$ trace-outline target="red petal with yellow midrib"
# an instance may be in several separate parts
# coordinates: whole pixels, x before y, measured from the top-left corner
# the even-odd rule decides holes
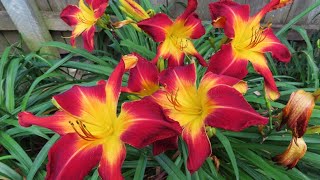
[[[178,136],[174,136],[174,137],[169,138],[157,141],[153,143],[153,155],[156,156],[168,150],[174,150],[178,149]]]
[[[74,132],[74,130],[70,124],[69,125],[69,121],[73,121],[77,120],[75,119],[65,112],[61,111],[57,111],[54,115],[43,117],[38,117],[28,112],[20,112],[18,115],[18,121],[21,126],[26,127],[30,127],[31,125],[35,125],[50,129],[55,132],[61,135],[62,135]]]
[[[96,30],[95,26],[92,26],[92,27],[83,32],[82,34],[84,46],[84,49],[89,50],[87,51],[92,52],[94,49],[94,40],[95,30]]]
[[[100,85],[89,87],[80,86],[76,85],[77,86],[74,86],[69,90],[61,94],[54,96],[53,98],[60,107],[58,107],[69,113],[75,116],[80,117],[85,111],[86,113],[86,107],[90,107],[95,106],[95,102],[97,102],[93,100],[99,100],[103,104],[106,100],[105,86],[104,85]]]
[[[141,21],[137,24],[140,28],[152,37],[154,41],[159,42],[161,42],[165,40],[166,36],[166,28],[172,25],[173,22],[172,21],[167,15],[163,13],[158,13],[160,14],[157,14],[151,18]]]
[[[152,95],[146,93],[153,93],[150,91],[156,91],[159,87],[159,73],[156,66],[152,63],[148,61],[141,56],[137,54],[133,54],[138,57],[138,61],[135,67],[130,70],[130,73],[127,88],[124,88],[125,92],[134,93],[141,96],[146,95]]]
[[[208,137],[205,131],[205,128],[203,127],[197,131],[199,132],[195,134],[187,127],[186,126],[182,133],[182,137],[186,144],[188,149],[187,169],[191,172],[189,173],[193,173],[199,169],[203,164],[206,159],[210,156],[211,152],[211,145]]]
[[[233,38],[235,34],[234,29],[239,21],[248,21],[248,20],[250,16],[250,9],[249,5],[242,5],[232,1],[217,1],[219,2],[210,3],[209,6],[210,11],[214,26],[215,24],[217,28],[224,28],[224,31],[227,37],[232,38]]]
[[[121,136],[121,140],[137,148],[142,148],[156,141],[176,136],[181,133],[181,128],[177,122],[167,119],[163,112],[161,107],[156,103],[152,101],[147,99],[143,99],[143,100],[125,103],[123,104],[122,108],[122,112],[127,114],[131,118],[125,121],[126,124],[128,124],[128,128],[125,130]]]
[[[233,131],[240,131],[250,126],[257,125],[264,125],[268,123],[268,119],[258,114],[250,105],[244,98],[241,93],[232,88],[224,85],[220,85],[215,87],[208,92],[208,97],[210,101],[214,103],[213,107],[213,111],[206,119],[206,124],[207,124],[213,127],[220,128]]]
[[[78,17],[77,19],[77,14],[80,13],[81,13],[81,11],[77,6],[73,5],[69,5],[61,12],[60,17],[61,19],[70,26],[74,26],[78,24],[79,22]]]
[[[97,165],[101,158],[102,150],[101,146],[92,146],[89,141],[82,140],[77,134],[73,134],[69,134],[65,135],[53,145],[49,152],[49,158],[48,156],[49,161],[47,165],[47,174],[46,179],[49,180],[79,179],[83,179],[91,170],[91,169]]]
[[[208,71],[212,72],[219,75],[225,75],[233,77],[240,79],[243,79],[248,73],[247,67],[248,63],[248,60],[243,59],[239,59],[234,55],[233,50],[231,44],[227,44],[222,46],[221,50],[214,54],[211,58],[209,64]]]
[[[125,145],[119,140],[121,139],[108,139],[104,145],[103,146],[103,151],[101,160],[99,165],[98,170],[100,177],[104,180],[122,180],[124,179],[121,172],[122,165],[125,159],[126,155],[126,150]]]
[[[94,10],[94,13],[96,18],[100,18],[104,13],[108,5],[108,1],[110,0],[86,0],[86,2],[89,6],[90,7]]]

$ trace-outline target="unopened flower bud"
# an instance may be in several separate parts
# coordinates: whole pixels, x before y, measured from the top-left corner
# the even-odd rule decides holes
[[[315,105],[315,99],[312,93],[306,92],[302,90],[299,90],[291,94],[289,101],[285,107],[282,112],[282,121],[280,126],[278,130],[283,126],[286,124],[288,128],[290,128],[294,137],[299,138],[303,136],[305,132],[311,115],[314,107]]]
[[[307,146],[303,138],[293,138],[289,146],[284,153],[283,153],[272,158],[272,160],[278,164],[282,165],[288,168],[289,169],[293,169],[291,168],[295,167],[298,162],[305,154],[307,150]]]

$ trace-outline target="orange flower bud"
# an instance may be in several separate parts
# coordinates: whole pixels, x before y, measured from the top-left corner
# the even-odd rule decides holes
[[[282,112],[282,121],[280,126],[278,130],[287,123],[287,127],[291,129],[294,137],[299,138],[303,136],[305,132],[311,115],[314,107],[315,105],[315,99],[312,93],[306,92],[302,90],[299,90],[291,94],[289,101],[285,107]]]
[[[150,17],[147,11],[146,11],[137,3],[133,0],[120,0],[120,9],[131,18],[137,21],[142,21],[142,20],[150,18]]]
[[[307,150],[307,146],[303,138],[293,138],[289,146],[284,153],[283,153],[272,158],[272,160],[278,164],[285,166],[289,169],[291,169],[296,166],[296,165],[300,159],[304,156]]]

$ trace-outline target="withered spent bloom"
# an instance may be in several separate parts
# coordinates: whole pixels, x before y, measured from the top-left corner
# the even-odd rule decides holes
[[[294,137],[299,138],[303,136],[306,131],[307,126],[312,113],[313,109],[315,105],[315,98],[313,94],[308,92],[306,92],[303,90],[299,90],[291,94],[289,101],[285,107],[282,111],[282,120],[281,125],[276,129],[279,130],[286,124],[288,128],[290,128]]]
[[[291,169],[296,166],[296,165],[299,161],[305,154],[307,150],[307,146],[303,138],[294,138],[293,136],[293,138],[290,143],[290,144],[284,153],[283,153],[272,158],[273,161],[280,165],[282,165],[288,168],[289,169]]]

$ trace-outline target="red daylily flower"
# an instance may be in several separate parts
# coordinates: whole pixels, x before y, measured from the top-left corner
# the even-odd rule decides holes
[[[205,30],[199,18],[194,12],[197,6],[197,0],[188,0],[188,5],[186,9],[182,15],[181,15],[173,22],[166,14],[160,13],[148,19],[139,22],[138,26],[152,37],[155,42],[161,42],[158,48],[156,57],[152,60],[156,63],[160,57],[168,60],[168,64],[170,67],[179,66],[184,64],[184,60],[185,54],[189,54],[195,56],[199,61],[202,66],[207,66],[207,63],[195,48],[191,40],[200,38],[201,36],[205,34]]]
[[[224,28],[225,34],[227,37],[231,39],[231,42],[222,46],[221,50],[214,54],[210,60],[209,66],[208,70],[217,74],[222,74],[242,79],[246,76],[248,72],[247,69],[248,61],[250,61],[254,67],[254,69],[264,77],[265,81],[265,89],[269,99],[275,100],[280,96],[272,74],[268,67],[264,53],[271,52],[274,58],[282,62],[290,62],[291,57],[290,53],[286,46],[281,43],[274,34],[269,24],[265,27],[260,25],[260,22],[266,13],[287,3],[287,0],[273,0],[254,16],[250,18],[250,9],[249,5],[242,5],[232,1],[233,0],[220,0],[219,2],[211,3],[209,6],[214,26],[218,28]]]
[[[75,38],[81,35],[82,34],[84,44],[84,48],[91,52],[94,48],[94,37],[95,29],[96,31],[95,25],[99,19],[103,16],[106,9],[108,5],[108,0],[86,0],[86,2],[89,6],[85,5],[84,0],[80,0],[79,2],[79,6],[72,5],[68,5],[61,13],[60,16],[62,20],[70,26],[74,26],[74,30],[72,32],[71,38],[70,42],[72,46],[75,46]]]
[[[159,83],[159,73],[157,69],[157,66],[144,58],[138,54],[134,53],[133,55],[137,57],[138,59],[136,66],[129,71],[130,73],[128,82],[128,86],[122,88],[122,92],[125,92],[137,95],[141,98],[152,95],[155,92],[160,88]]]
[[[122,60],[111,75],[107,82],[103,81],[99,82],[97,86],[87,87],[75,86],[66,92],[53,97],[54,104],[60,109],[53,116],[45,117],[37,117],[28,112],[22,112],[18,114],[20,124],[25,127],[32,125],[36,125],[48,128],[58,133],[62,136],[60,140],[54,144],[49,153],[49,162],[47,166],[47,179],[82,179],[87,175],[90,170],[98,164],[99,173],[102,179],[123,179],[121,172],[121,167],[126,155],[125,143],[129,144],[137,148],[141,148],[159,140],[165,139],[177,135],[176,129],[175,125],[166,119],[160,106],[156,103],[146,99],[138,101],[124,103],[121,108],[121,112],[117,117],[117,105],[121,87],[122,77],[126,69],[132,68],[134,65],[135,57],[124,57],[126,63]]]
[[[151,96],[164,110],[165,114],[171,119],[178,122],[183,129],[182,136],[187,145],[189,154],[187,166],[192,173],[201,167],[206,158],[210,156],[211,152],[211,145],[205,130],[206,125],[218,128],[235,131],[240,131],[252,125],[266,124],[268,122],[267,118],[261,116],[247,103],[242,94],[232,87],[240,81],[230,77],[216,75],[210,72],[203,77],[197,90],[196,81],[196,69],[194,64],[186,66],[181,66],[165,70],[160,76],[160,83],[163,87]]]

